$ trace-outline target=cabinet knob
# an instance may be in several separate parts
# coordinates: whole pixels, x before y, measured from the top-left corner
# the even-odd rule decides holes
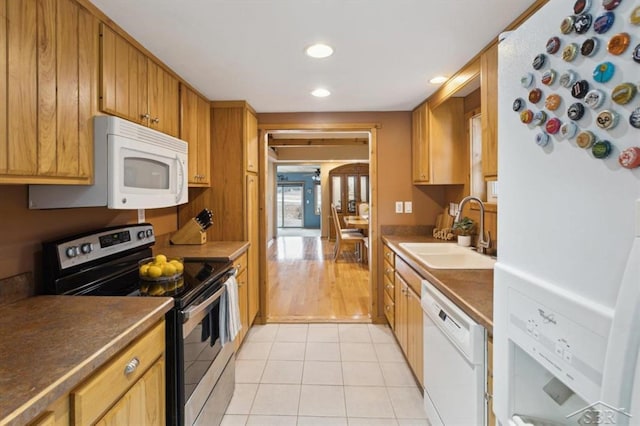
[[[385,270],[385,274],[391,274],[392,272],[393,271],[389,268],[386,268]]]
[[[390,311],[391,307],[390,305],[386,305],[385,307],[386,311]]]
[[[150,118],[150,114],[148,113],[144,113],[146,114],[141,114],[141,118],[144,120],[148,120]]]
[[[388,253],[387,251],[386,256],[388,259],[391,255],[391,253],[389,252]]]
[[[128,375],[132,373],[136,370],[140,363],[139,358],[135,357],[125,366],[124,375]]]
[[[153,118],[151,121],[153,122],[151,123],[158,124],[160,120],[158,117],[157,117]]]

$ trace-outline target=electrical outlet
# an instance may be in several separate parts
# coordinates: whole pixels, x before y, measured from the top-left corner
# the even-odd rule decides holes
[[[450,203],[449,204],[449,215],[452,216],[456,216],[458,212],[459,207],[458,203],[454,203],[452,202]]]
[[[401,201],[396,201],[395,204],[395,213],[403,213],[403,202]]]
[[[410,201],[405,201],[404,204],[404,212],[407,213],[412,213],[412,202]]]

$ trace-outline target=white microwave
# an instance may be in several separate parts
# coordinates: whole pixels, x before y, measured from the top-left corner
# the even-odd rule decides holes
[[[29,185],[29,208],[38,209],[106,206],[111,209],[144,209],[170,207],[188,202],[188,144],[181,140],[146,127],[112,116],[95,116],[94,121],[94,184],[89,186],[81,185]]]

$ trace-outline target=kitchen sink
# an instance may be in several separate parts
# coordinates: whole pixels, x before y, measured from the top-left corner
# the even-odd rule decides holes
[[[399,246],[405,250],[417,260],[429,268],[440,269],[493,269],[495,263],[495,259],[485,255],[480,254],[467,247],[460,246],[455,243],[400,243]]]

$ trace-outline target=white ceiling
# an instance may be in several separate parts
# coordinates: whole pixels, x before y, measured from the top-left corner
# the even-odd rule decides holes
[[[437,74],[452,75],[530,5],[533,0],[90,0],[100,9],[178,74],[211,100],[246,100],[259,112],[348,111],[402,111],[412,109],[437,89],[427,81]],[[319,41],[328,43],[335,48],[334,56],[319,60],[304,56],[305,47]],[[327,98],[314,98],[308,93],[318,87],[325,87],[333,93]]]

